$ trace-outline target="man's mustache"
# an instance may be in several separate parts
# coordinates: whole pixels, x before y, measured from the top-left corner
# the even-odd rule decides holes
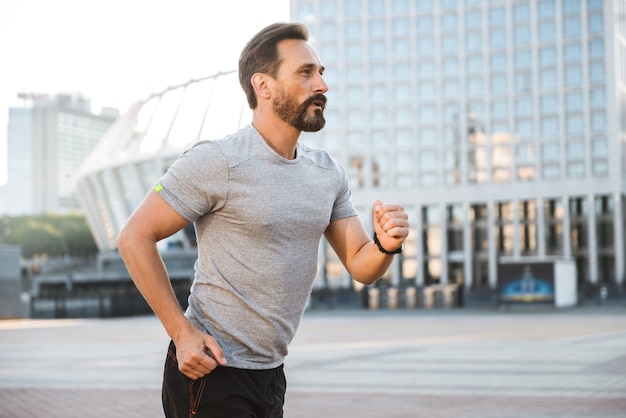
[[[307,108],[309,106],[313,104],[320,105],[324,108],[325,108],[327,101],[327,97],[324,95],[320,93],[321,94],[317,94],[310,97],[302,104],[303,108]]]

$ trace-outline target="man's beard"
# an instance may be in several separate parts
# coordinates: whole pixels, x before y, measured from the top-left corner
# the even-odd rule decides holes
[[[315,109],[314,114],[309,116],[309,107],[315,102],[322,102],[325,106],[327,99],[323,94],[317,94],[309,98],[299,105],[294,98],[287,95],[281,88],[279,96],[273,100],[273,109],[277,116],[293,127],[304,132],[315,132],[321,130],[325,125],[325,120],[322,109]]]

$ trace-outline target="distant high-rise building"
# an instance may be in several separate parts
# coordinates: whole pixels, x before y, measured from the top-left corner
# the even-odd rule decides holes
[[[10,108],[7,139],[8,173],[5,195],[4,213],[13,215],[22,214],[64,213],[79,210],[79,205],[74,194],[76,172],[118,115],[118,110],[106,108],[98,115],[91,113],[90,101],[79,95],[62,94],[48,97],[44,95],[20,95],[29,101],[31,106]]]

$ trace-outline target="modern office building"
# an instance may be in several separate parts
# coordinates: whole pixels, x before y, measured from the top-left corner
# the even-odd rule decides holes
[[[326,67],[324,77],[329,85],[326,127],[318,133],[302,135],[302,142],[329,150],[348,169],[354,200],[365,221],[369,223],[374,199],[404,204],[412,226],[405,248],[381,283],[398,289],[450,284],[458,285],[468,301],[496,293],[499,265],[514,260],[575,260],[579,293],[593,296],[602,286],[612,295],[624,294],[625,250],[624,246],[626,153],[626,5],[616,0],[291,0],[291,20],[305,23]],[[249,122],[249,111],[234,74],[226,73],[175,86],[138,103],[111,128],[80,174],[79,195],[102,253],[113,252],[118,231],[143,196],[182,150],[198,139],[215,139]],[[332,288],[350,288],[354,285],[332,251],[322,241],[317,285]],[[191,236],[182,232],[166,245],[194,250]]]
[[[104,108],[100,114],[93,114],[90,107],[90,101],[78,94],[62,94],[53,96],[26,94],[20,96],[29,102],[28,106],[10,108],[7,136],[8,175],[4,196],[4,214],[15,215],[51,213],[65,213],[80,210],[74,191],[77,171],[118,115],[118,110]]]
[[[576,258],[579,290],[592,292],[601,285],[616,293],[624,292],[624,265],[626,86],[626,2],[615,0],[291,0],[291,19],[306,23],[326,67],[325,78],[330,86],[326,129],[304,140],[328,149],[348,167],[355,200],[365,214],[374,198],[402,202],[410,214],[413,227],[410,241],[391,279],[396,284],[459,283],[467,290],[496,289],[499,262],[509,259]]]

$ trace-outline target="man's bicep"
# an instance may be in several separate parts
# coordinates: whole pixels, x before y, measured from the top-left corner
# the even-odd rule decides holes
[[[129,219],[125,228],[131,228],[139,234],[152,237],[157,241],[161,240],[174,234],[186,226],[190,222],[181,215],[168,204],[158,193],[153,190],[148,193],[142,202]]]
[[[349,269],[349,263],[353,256],[366,244],[371,241],[361,220],[358,216],[352,216],[350,217],[342,218],[331,222],[325,232],[325,237],[343,264]]]

